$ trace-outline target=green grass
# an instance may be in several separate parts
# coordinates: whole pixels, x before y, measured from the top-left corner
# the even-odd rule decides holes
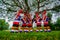
[[[23,33],[25,32],[21,33],[12,33],[5,31],[0,31],[0,40],[60,40],[60,31],[56,31],[48,32],[35,32]]]

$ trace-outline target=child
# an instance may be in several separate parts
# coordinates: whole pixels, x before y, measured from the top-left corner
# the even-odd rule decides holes
[[[21,8],[17,13],[17,14],[13,23],[12,31],[13,30],[17,32],[18,32],[19,24],[19,23],[21,19],[20,13],[21,15],[23,12],[23,10]]]

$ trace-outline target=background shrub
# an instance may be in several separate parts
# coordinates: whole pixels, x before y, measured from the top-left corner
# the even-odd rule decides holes
[[[9,24],[5,22],[5,20],[4,19],[0,19],[0,30],[7,30],[9,26]]]

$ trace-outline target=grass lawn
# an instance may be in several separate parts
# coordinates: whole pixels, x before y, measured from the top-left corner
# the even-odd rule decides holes
[[[60,31],[56,31],[48,32],[35,32],[23,33],[25,32],[19,33],[12,33],[5,31],[0,31],[0,40],[60,40]]]

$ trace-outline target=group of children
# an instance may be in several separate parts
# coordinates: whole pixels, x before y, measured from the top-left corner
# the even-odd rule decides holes
[[[46,16],[46,10],[44,10],[44,12],[43,12],[41,14],[39,12],[35,12],[35,14],[34,17],[32,18],[32,15],[26,11],[26,12],[23,12],[23,10],[21,9],[17,12],[17,14],[13,23],[13,25],[11,29],[12,29],[12,31],[15,31],[18,32],[19,29],[19,32],[25,31],[24,32],[28,32],[29,30],[31,32],[33,31],[33,24],[35,22],[37,26],[36,30],[38,32],[38,31],[43,31],[44,30],[44,31],[51,31],[50,27],[49,28],[48,21],[49,21],[49,18]],[[43,29],[44,26],[44,29]],[[21,22],[23,22],[21,23]],[[41,16],[42,15],[42,16]],[[21,25],[20,24],[21,24]]]

